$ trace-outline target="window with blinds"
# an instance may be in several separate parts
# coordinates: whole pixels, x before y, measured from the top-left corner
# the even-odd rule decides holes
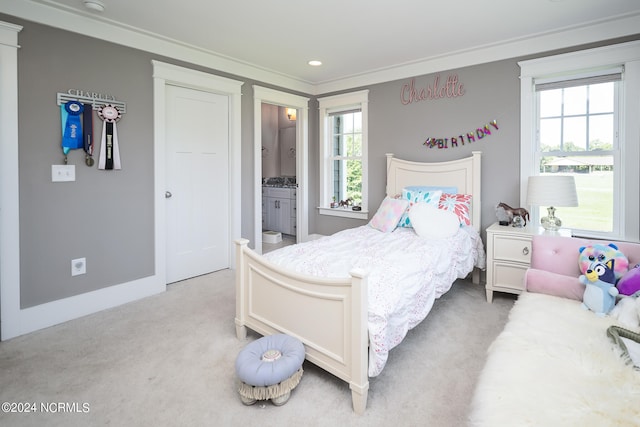
[[[622,72],[606,72],[600,75],[582,76],[556,81],[535,81],[535,89],[538,109],[537,126],[538,143],[537,145],[538,173],[542,175],[574,175],[579,203],[578,207],[562,209],[562,219],[565,227],[573,229],[599,233],[610,233],[614,231],[615,192],[617,153],[619,83],[622,79]],[[543,217],[547,207],[540,207],[539,215]]]

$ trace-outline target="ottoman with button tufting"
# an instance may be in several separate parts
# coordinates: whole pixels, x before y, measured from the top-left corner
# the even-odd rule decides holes
[[[285,334],[276,334],[260,338],[247,345],[239,354],[235,364],[237,377],[240,379],[239,392],[242,402],[246,405],[252,405],[258,400],[271,400],[274,405],[279,406],[284,404],[288,401],[291,392],[301,380],[303,372],[302,366],[305,356],[305,350],[303,344],[297,339]]]

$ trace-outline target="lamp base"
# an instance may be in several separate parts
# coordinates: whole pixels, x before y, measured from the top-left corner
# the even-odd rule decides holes
[[[552,207],[548,207],[548,216],[541,218],[541,224],[544,229],[550,231],[556,231],[561,228],[562,224],[561,220],[555,216],[555,208],[551,206]]]

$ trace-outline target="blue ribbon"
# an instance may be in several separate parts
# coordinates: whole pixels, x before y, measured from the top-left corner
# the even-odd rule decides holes
[[[76,101],[70,101],[65,104],[61,105],[61,115],[64,127],[62,142],[63,153],[67,155],[70,150],[74,149],[83,148],[83,140],[82,125],[80,116],[84,110],[84,106],[80,103]]]

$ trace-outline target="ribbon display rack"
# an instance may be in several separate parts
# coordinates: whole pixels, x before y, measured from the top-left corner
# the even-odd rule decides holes
[[[80,95],[74,95],[67,93],[57,92],[57,105],[59,106],[68,102],[69,101],[76,101],[80,102],[84,104],[91,104],[93,110],[99,110],[102,106],[106,104],[110,104],[114,106],[119,110],[121,114],[126,114],[126,102],[118,101],[114,99],[107,99],[99,97],[88,96]]]

